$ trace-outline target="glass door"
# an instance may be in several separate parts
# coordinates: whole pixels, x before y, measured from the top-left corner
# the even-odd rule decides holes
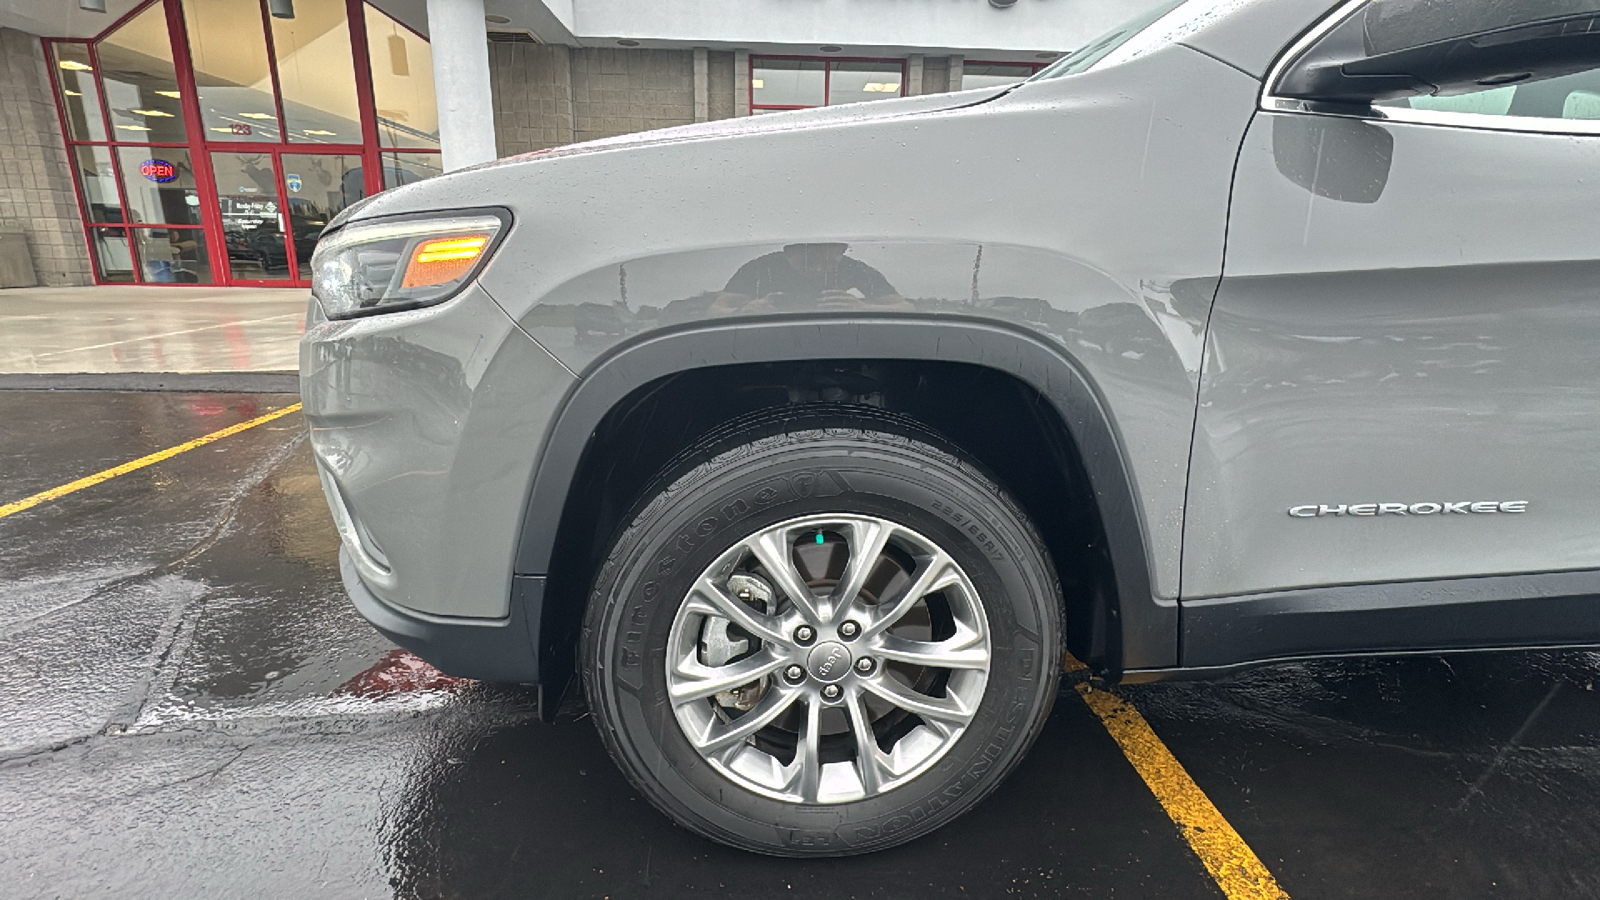
[[[297,282],[309,287],[311,274],[310,261],[317,240],[329,221],[346,207],[366,196],[362,155],[296,153],[281,153],[280,164],[283,207],[288,210],[288,226]]]
[[[289,284],[293,282],[295,274],[287,243],[283,201],[279,194],[275,154],[270,151],[251,152],[211,152],[211,163],[229,271],[229,281]]]
[[[262,150],[249,152],[214,152],[210,154],[231,282],[309,286],[311,254],[322,231],[336,213],[365,196],[365,175],[361,155]]]

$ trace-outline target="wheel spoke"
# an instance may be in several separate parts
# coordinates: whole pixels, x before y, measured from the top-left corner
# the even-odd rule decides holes
[[[705,666],[691,656],[681,659],[669,674],[677,676],[669,680],[669,696],[675,704],[701,699],[749,683],[773,672],[785,664],[786,660],[769,652],[761,652],[744,660],[717,667]]]
[[[691,611],[726,618],[752,635],[765,642],[785,645],[789,643],[776,617],[758,613],[707,579],[701,578],[692,590],[689,606]]]
[[[807,621],[815,625],[824,622],[817,600],[801,578],[792,558],[792,547],[787,529],[775,529],[760,534],[747,541],[746,545],[765,569],[780,591],[792,602]]]
[[[816,802],[819,796],[821,773],[820,746],[820,722],[821,704],[813,698],[808,698],[804,722],[798,737],[798,743],[794,763],[797,768],[792,784],[804,802]]]
[[[799,695],[797,691],[771,688],[757,705],[736,719],[726,723],[717,721],[700,740],[689,738],[704,755],[718,755],[742,743],[752,735],[768,725],[791,706]]]
[[[862,685],[864,689],[904,710],[924,718],[964,724],[972,718],[974,711],[969,709],[956,697],[936,698],[913,691],[891,677],[884,676],[864,681]]]
[[[847,525],[849,556],[845,571],[832,596],[832,608],[845,610],[860,593],[879,559],[894,529],[889,523],[877,520],[855,520]]]
[[[865,794],[870,796],[878,792],[883,784],[892,776],[885,754],[878,747],[861,694],[858,690],[852,690],[848,697],[848,711],[851,727],[856,743],[857,772]]]
[[[880,637],[871,652],[884,659],[926,667],[950,669],[986,669],[989,664],[989,652],[984,648],[981,634],[966,631],[954,637],[940,642],[928,642],[908,640],[891,634]]]
[[[951,558],[942,552],[936,552],[925,560],[910,584],[890,603],[881,605],[866,616],[868,620],[863,629],[863,637],[871,638],[887,629],[902,617],[920,600],[928,594],[959,582],[961,577]]]

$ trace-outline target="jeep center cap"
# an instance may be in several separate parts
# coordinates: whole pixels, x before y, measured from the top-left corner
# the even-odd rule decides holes
[[[813,648],[807,658],[807,667],[811,676],[822,683],[830,683],[840,681],[851,669],[851,654],[843,644],[836,642],[823,642]]]

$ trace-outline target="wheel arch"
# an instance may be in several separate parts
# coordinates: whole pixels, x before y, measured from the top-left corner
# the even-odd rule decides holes
[[[707,324],[654,332],[621,345],[587,367],[564,399],[539,455],[519,537],[514,571],[520,576],[546,576],[538,633],[541,682],[557,690],[570,674],[572,644],[589,588],[584,565],[561,561],[584,557],[608,537],[603,523],[620,521],[622,510],[593,508],[602,503],[631,505],[636,498],[598,497],[585,486],[606,485],[624,450],[607,450],[607,422],[683,377],[745,366],[841,363],[963,368],[1002,377],[1042,398],[1039,420],[1064,440],[1087,487],[1103,537],[1108,579],[1075,611],[1068,597],[1068,647],[1114,678],[1125,668],[1168,667],[1177,663],[1178,618],[1176,603],[1157,599],[1152,589],[1151,561],[1131,473],[1107,403],[1084,369],[1062,349],[1023,331],[987,320],[944,315],[936,317],[824,318],[805,316]],[[666,438],[683,447],[701,435],[683,434]]]

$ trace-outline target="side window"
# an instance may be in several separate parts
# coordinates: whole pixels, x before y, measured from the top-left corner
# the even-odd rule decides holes
[[[1446,96],[1422,96],[1379,102],[1378,107],[1394,107],[1496,116],[1594,120],[1600,118],[1600,62],[1595,69],[1527,84],[1492,87]]]
[[[1600,120],[1600,0],[1368,0],[1312,34],[1293,50],[1273,84],[1272,97],[1291,103],[1327,105],[1330,110],[1410,110],[1475,116],[1549,120]]]

